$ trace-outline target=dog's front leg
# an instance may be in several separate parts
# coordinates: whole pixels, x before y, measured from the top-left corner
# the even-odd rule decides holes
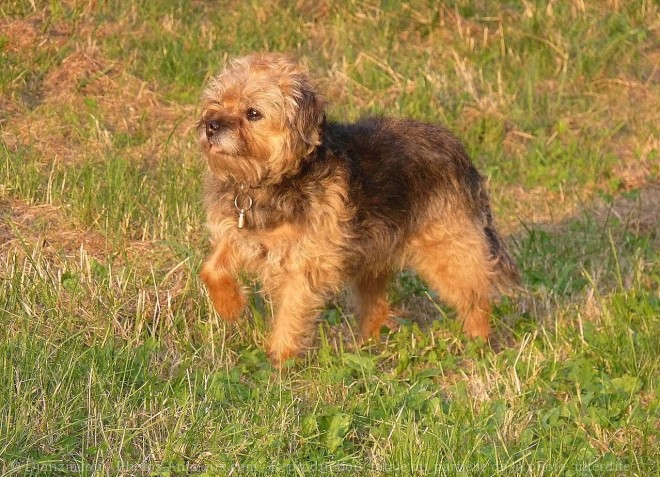
[[[226,242],[220,242],[204,263],[200,272],[200,276],[206,286],[216,312],[224,319],[228,321],[235,321],[239,318],[246,303],[244,292],[236,278],[237,265],[236,251]]]
[[[280,367],[284,361],[299,354],[303,351],[316,323],[316,318],[325,301],[323,294],[312,290],[306,279],[300,277],[289,280],[277,289],[273,297],[275,310],[273,328],[268,341],[268,350],[270,359],[274,366]]]

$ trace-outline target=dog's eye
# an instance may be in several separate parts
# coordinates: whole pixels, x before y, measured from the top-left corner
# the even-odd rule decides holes
[[[246,118],[250,121],[257,121],[263,118],[263,115],[257,110],[253,108],[249,108],[246,113]]]

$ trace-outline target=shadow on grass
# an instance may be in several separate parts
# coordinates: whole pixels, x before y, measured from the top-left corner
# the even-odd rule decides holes
[[[523,278],[522,288],[514,297],[502,297],[494,306],[495,332],[491,343],[494,349],[513,344],[518,335],[554,323],[557,313],[571,307],[582,309],[588,315],[598,313],[593,308],[593,297],[639,288],[651,289],[654,274],[649,273],[657,263],[660,246],[660,184],[651,183],[639,189],[623,193],[617,197],[605,196],[599,198],[571,217],[560,222],[522,223],[520,231],[507,238],[520,267]],[[427,288],[414,272],[404,271],[391,287],[390,296],[402,323],[414,322],[423,330],[429,329],[433,321],[455,319],[455,313],[443,305],[441,298]]]

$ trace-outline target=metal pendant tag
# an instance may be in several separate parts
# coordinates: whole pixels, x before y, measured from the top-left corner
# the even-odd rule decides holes
[[[234,206],[239,212],[237,223],[237,227],[242,230],[245,226],[245,213],[252,207],[253,203],[252,197],[247,193],[247,187],[245,184],[241,184],[240,189],[237,193],[234,200]]]

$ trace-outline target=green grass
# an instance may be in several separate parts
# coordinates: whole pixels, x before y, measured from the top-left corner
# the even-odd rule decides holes
[[[658,8],[655,2],[511,2],[451,1],[438,8],[435,2],[200,2],[185,0],[162,2],[9,1],[0,4],[0,476],[433,475],[654,475],[660,472],[660,339],[660,158],[658,148]],[[473,159],[488,178],[495,209],[523,274],[525,290],[495,305],[493,343],[465,341],[453,316],[413,273],[404,273],[391,285],[391,300],[401,311],[401,328],[376,344],[356,345],[352,309],[341,296],[322,313],[315,348],[280,373],[270,366],[263,350],[270,314],[269,304],[255,294],[241,325],[226,325],[214,314],[196,273],[208,249],[201,198],[202,159],[192,133],[200,88],[231,56],[262,49],[288,51],[302,57],[330,101],[330,117],[349,120],[370,112],[443,121],[463,139]]]

